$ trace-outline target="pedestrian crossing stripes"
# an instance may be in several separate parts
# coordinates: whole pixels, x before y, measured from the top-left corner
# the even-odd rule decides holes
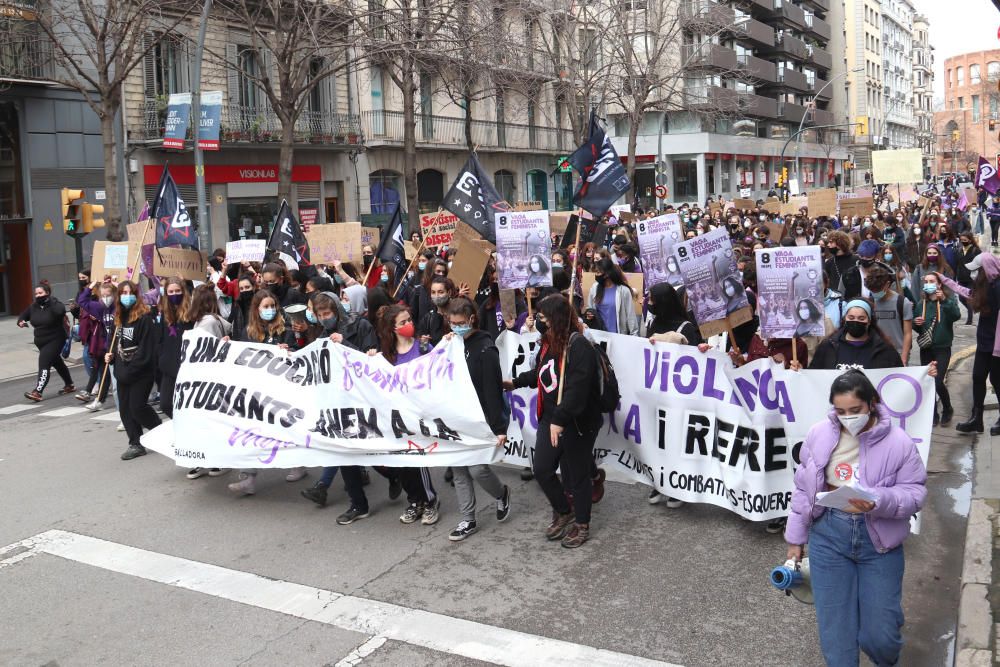
[[[41,413],[39,416],[54,417],[59,417],[70,416],[84,413],[89,411],[84,407],[65,407]]]
[[[16,404],[14,405],[6,406],[0,409],[0,415],[5,415],[16,414],[37,408],[39,407],[39,404]]]

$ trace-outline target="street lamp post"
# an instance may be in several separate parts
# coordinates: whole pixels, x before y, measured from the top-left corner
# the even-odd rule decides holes
[[[801,185],[799,149],[804,122],[808,115],[808,111],[803,116],[800,122],[796,135],[795,177]],[[832,78],[817,91],[811,103],[815,109],[815,99],[826,90],[825,89],[839,79],[853,73],[858,73],[865,68],[859,67],[852,70],[846,71]]]

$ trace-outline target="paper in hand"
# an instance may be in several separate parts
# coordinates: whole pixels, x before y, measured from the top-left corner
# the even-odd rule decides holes
[[[823,507],[828,507],[841,510],[853,509],[853,507],[850,503],[851,499],[862,500],[870,502],[876,502],[877,496],[870,492],[859,487],[850,486],[844,485],[831,492],[821,492],[816,494],[816,504]]]

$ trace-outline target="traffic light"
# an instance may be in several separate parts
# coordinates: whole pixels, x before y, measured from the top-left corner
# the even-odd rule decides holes
[[[81,226],[82,204],[73,203],[83,198],[83,190],[64,188],[61,191],[61,206],[64,231],[67,235],[73,236],[81,232]]]
[[[856,133],[857,136],[864,136],[868,134],[868,116],[857,116],[855,125],[857,126]]]
[[[960,138],[960,134],[959,130],[953,130],[951,134],[952,141],[957,142],[958,142]]]
[[[81,225],[83,233],[88,234],[94,231],[94,228],[101,228],[105,226],[105,222],[103,218],[104,206],[96,204],[84,203],[82,206],[82,214]]]
[[[786,187],[788,183],[788,169],[787,167],[783,167],[781,177],[782,175],[782,182]]]

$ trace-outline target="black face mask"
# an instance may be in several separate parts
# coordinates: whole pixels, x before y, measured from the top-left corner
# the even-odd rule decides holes
[[[34,300],[37,305],[42,306],[48,304],[50,297],[48,296],[36,296]]]
[[[846,332],[853,337],[858,338],[864,337],[867,333],[868,329],[868,324],[863,322],[851,320],[852,321],[846,321],[845,326]]]
[[[89,284],[89,280],[80,279],[79,278],[78,283],[81,288],[85,287]]]
[[[875,264],[875,260],[873,259],[860,259],[859,261],[860,265],[866,268],[870,267]]]
[[[288,286],[283,284],[270,285],[268,289],[274,294],[277,299],[282,300],[286,295],[288,290]]]
[[[248,306],[251,302],[255,293],[251,290],[252,291],[248,291],[240,292],[239,297],[239,302],[241,306]]]
[[[373,263],[374,257],[373,255],[364,255],[363,258],[363,264],[366,269]]]
[[[547,322],[536,320],[535,324],[535,328],[539,334],[544,336],[548,330]]]

